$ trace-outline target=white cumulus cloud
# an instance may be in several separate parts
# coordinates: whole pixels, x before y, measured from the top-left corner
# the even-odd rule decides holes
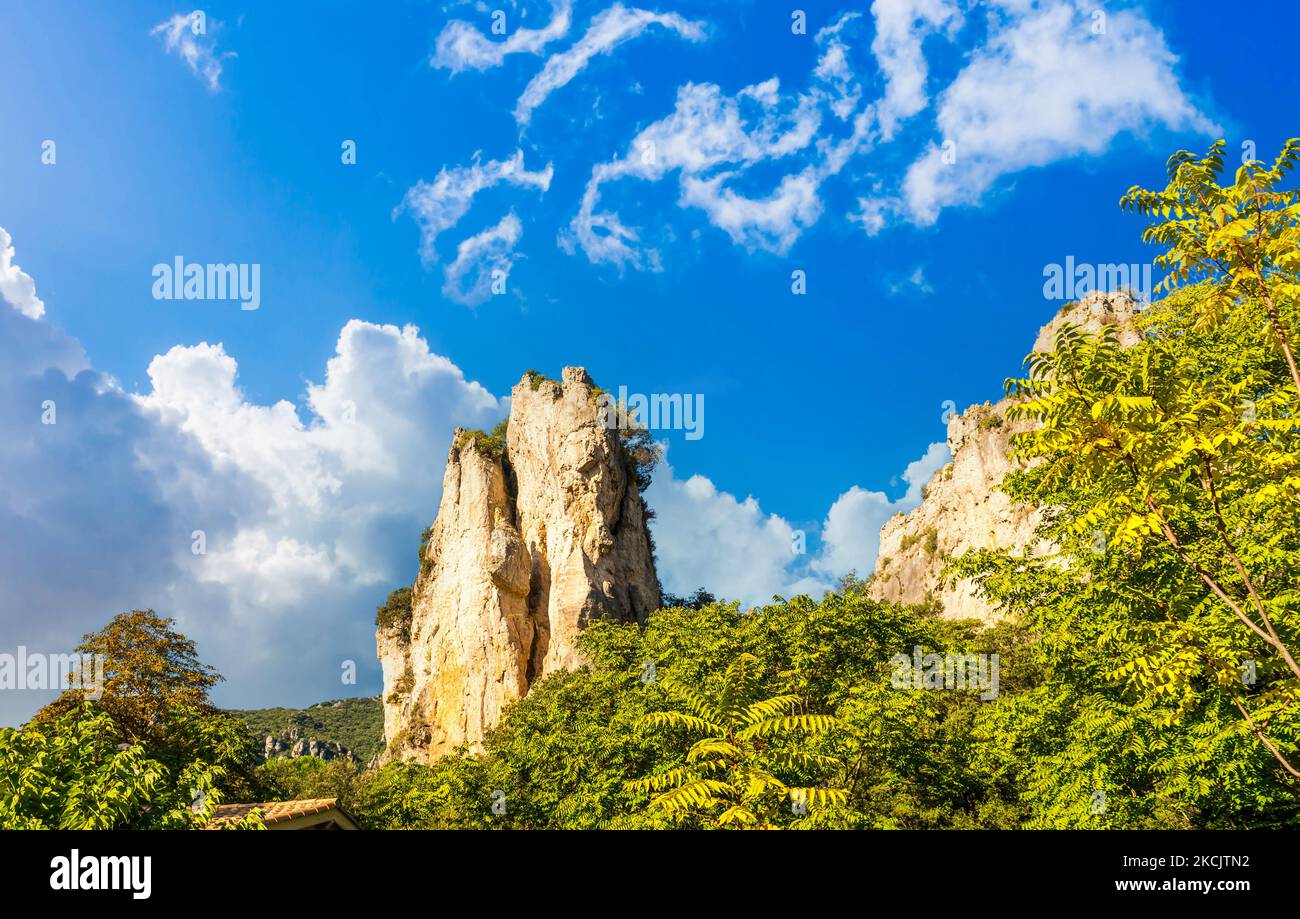
[[[697,474],[681,480],[666,460],[657,468],[646,498],[656,515],[651,524],[656,544],[660,576],[666,591],[682,597],[703,586],[721,599],[739,599],[746,607],[766,603],[775,595],[790,597],[803,592],[816,597],[837,584],[839,578],[853,570],[862,578],[874,572],[881,526],[896,513],[910,511],[921,503],[921,488],[951,457],[945,443],[932,443],[921,457],[909,464],[901,476],[909,488],[896,500],[883,493],[852,486],[835,500],[820,529],[820,550],[813,556],[796,553],[800,531],[782,516],[764,511],[755,497],[740,498],[719,489],[709,478]]]
[[[147,607],[178,618],[179,627],[198,642],[200,654],[227,676],[217,700],[226,705],[303,704],[357,691],[339,680],[345,661],[354,661],[363,684],[376,685],[372,611],[392,587],[411,581],[418,535],[435,514],[451,432],[456,426],[489,427],[505,414],[506,405],[429,346],[416,329],[351,320],[344,326],[320,382],[308,384],[301,403],[256,403],[239,387],[237,361],[221,344],[177,345],[149,363],[149,390],[132,395],[90,366],[79,344],[49,324],[19,311],[6,295],[0,306],[0,515],[0,621],[8,645],[61,654],[120,611]],[[0,722],[16,723],[45,700],[34,694],[0,694]]]
[[[990,40],[972,54],[969,62],[940,96],[936,121],[941,140],[949,144],[947,160],[942,143],[934,142],[908,170],[902,188],[903,207],[910,219],[921,224],[933,224],[944,207],[978,203],[1002,176],[1083,154],[1100,154],[1123,132],[1141,133],[1153,126],[1210,133],[1218,129],[1183,92],[1175,68],[1178,60],[1167,47],[1162,33],[1136,9],[1108,11],[1099,32],[1092,3],[1079,1],[1037,5],[1014,3],[994,18]]]
[[[769,602],[774,595],[785,595],[799,577],[791,572],[797,558],[794,552],[795,529],[781,516],[764,512],[752,495],[742,500],[717,489],[713,482],[700,474],[679,480],[666,460],[657,469],[645,497],[656,515],[651,525],[655,541],[660,578],[667,593],[686,596],[702,585],[721,599],[738,600],[748,606]]]
[[[240,386],[238,361],[220,342],[177,345],[149,362],[147,391],[130,394],[90,366],[78,344],[43,320],[19,311],[7,295],[0,311],[0,495],[0,619],[9,642],[60,654],[120,611],[146,607],[177,617],[179,626],[227,678],[217,702],[234,707],[306,703],[357,691],[339,679],[352,661],[365,685],[377,685],[372,612],[390,589],[412,580],[417,536],[436,513],[450,435],[456,426],[489,428],[505,414],[507,404],[431,349],[416,328],[348,321],[318,382],[308,384],[300,401],[255,402]],[[680,480],[665,461],[649,489],[661,576],[668,591],[685,595],[700,586],[751,605],[800,592],[819,594],[851,567],[865,574],[874,560],[879,526],[891,514],[917,503],[920,485],[947,456],[937,444],[902,475],[910,487],[899,501],[854,487],[837,500],[826,517],[818,556],[795,554],[797,528],[753,497],[737,498],[698,474]],[[43,698],[0,698],[0,721],[20,722]]]
[[[829,576],[838,577],[854,569],[862,577],[874,572],[881,528],[896,513],[910,511],[919,505],[922,499],[921,489],[935,473],[952,459],[946,443],[931,443],[925,453],[906,467],[901,477],[908,485],[906,493],[898,500],[891,500],[883,492],[866,490],[855,485],[837,498],[828,512],[821,531],[822,549],[812,563],[813,571]]]
[[[36,295],[35,281],[14,262],[15,252],[10,234],[0,227],[0,297],[21,313],[31,319],[40,319],[44,314],[45,309],[43,301]]]

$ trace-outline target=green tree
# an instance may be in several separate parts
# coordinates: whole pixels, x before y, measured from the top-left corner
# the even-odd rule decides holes
[[[327,760],[309,756],[271,758],[258,768],[259,778],[266,792],[267,798],[273,800],[288,800],[334,798],[346,809],[351,809],[366,780],[366,773],[359,765],[341,759]]]
[[[103,661],[103,680],[69,689],[37,713],[26,727],[3,738],[10,770],[45,778],[52,805],[69,814],[51,825],[70,825],[79,820],[89,827],[113,819],[116,825],[152,827],[181,825],[180,815],[197,795],[200,805],[196,819],[205,820],[212,806],[223,800],[262,800],[266,791],[256,771],[262,755],[243,723],[213,707],[206,693],[223,678],[198,658],[195,643],[173,627],[175,621],[148,610],[136,610],[116,615],[104,629],[85,636],[76,651]],[[19,815],[32,806],[30,800],[12,812]],[[127,765],[133,778],[123,784]],[[92,744],[86,732],[98,735]],[[111,737],[113,750],[104,746]],[[94,795],[81,790],[95,787]]]
[[[253,752],[242,726],[234,719],[216,717],[180,705],[167,710],[155,727],[172,742],[162,745],[127,736],[116,719],[90,702],[43,721],[30,723],[22,729],[0,729],[0,829],[182,829],[202,827],[212,815],[232,774],[248,768]],[[259,826],[258,818],[242,821],[238,828]]]
[[[1268,356],[1249,346],[1250,308],[1235,309],[1212,333],[1195,333],[1179,309],[1208,294],[1194,287],[1142,321],[1148,336],[1134,350],[1119,349],[1113,334],[1092,337],[1068,325],[1058,332],[1055,352],[1033,356],[1030,377],[1010,384],[1019,401],[1012,414],[1033,419],[1039,426],[1016,439],[1019,457],[1044,464],[1032,478],[1039,486],[1029,497],[1057,509],[1058,532],[1076,564],[1084,546],[1105,545],[1106,575],[1141,593],[1158,621],[1147,626],[1150,652],[1125,662],[1125,675],[1149,689],[1191,705],[1200,675],[1208,676],[1228,696],[1249,726],[1289,773],[1300,779],[1300,773],[1266,732],[1267,722],[1300,704],[1300,667],[1294,657],[1300,610],[1292,576],[1300,566],[1300,548],[1295,525],[1300,474],[1300,425],[1282,368],[1269,366]],[[1241,679],[1248,661],[1260,685]]]
[[[427,766],[409,762],[391,763],[366,775],[352,801],[351,810],[366,827],[372,829],[485,829],[503,825],[494,822],[492,789],[487,786],[483,765],[477,758],[465,756],[447,756]]]
[[[377,609],[376,618],[376,626],[382,630],[394,632],[400,635],[403,642],[409,643],[412,620],[413,587],[405,586],[391,592],[384,604]],[[424,544],[422,540],[421,553],[421,563],[423,566]]]
[[[1300,301],[1300,211],[1296,191],[1277,188],[1300,156],[1300,137],[1288,140],[1271,168],[1257,159],[1244,162],[1237,170],[1233,184],[1221,187],[1218,180],[1223,171],[1225,141],[1216,141],[1202,158],[1182,149],[1168,160],[1168,185],[1160,192],[1133,186],[1121,200],[1121,206],[1158,219],[1144,231],[1144,240],[1168,247],[1155,260],[1156,265],[1171,270],[1159,287],[1170,292],[1182,283],[1205,283],[1205,295],[1197,298],[1197,317],[1202,328],[1215,324],[1228,312],[1243,303],[1255,303],[1264,310],[1274,341],[1282,353],[1294,388],[1300,394],[1300,375],[1294,354],[1296,309]]]
[[[1257,332],[1269,324],[1267,305],[1243,296],[1206,322],[1219,288],[1211,281],[1181,288],[1138,318],[1138,343],[1123,349],[1112,329],[1093,335],[1066,324],[1057,333],[1054,352],[1030,355],[1028,377],[1009,381],[1013,415],[1035,425],[1013,441],[1025,468],[1003,484],[1014,499],[1047,509],[1041,535],[1060,548],[1051,559],[978,551],[957,562],[953,573],[974,575],[987,595],[1041,636],[1036,647],[1047,683],[1000,705],[976,726],[982,768],[1021,784],[1032,826],[1236,826],[1281,824],[1297,815],[1296,753],[1300,752],[1300,687],[1293,652],[1300,635],[1300,598],[1293,581],[1300,564],[1297,496],[1300,442],[1290,370],[1284,351]]]
[[[804,700],[792,692],[762,699],[761,666],[752,654],[742,654],[725,670],[720,691],[711,699],[687,685],[669,682],[666,689],[687,711],[661,711],[648,714],[639,722],[642,727],[678,729],[703,736],[688,749],[684,765],[627,783],[630,790],[655,793],[649,804],[678,820],[697,818],[707,827],[770,828],[777,825],[776,811],[789,801],[793,813],[805,813],[808,807],[845,804],[848,795],[843,789],[789,784],[779,776],[836,766],[833,758],[778,741],[828,731],[834,724],[833,716],[803,712]]]
[[[118,615],[100,631],[85,635],[75,651],[102,659],[104,666],[102,685],[95,687],[102,695],[96,700],[100,709],[112,717],[126,737],[131,740],[158,736],[161,725],[173,707],[186,707],[203,714],[216,714],[206,693],[223,679],[213,668],[199,661],[194,642],[173,628],[174,619],[161,617],[151,610],[132,610]],[[34,716],[37,723],[55,720],[64,712],[80,707],[90,693],[81,687],[66,691]]]
[[[743,653],[756,658],[754,702],[793,692],[807,701],[807,710],[837,715],[833,729],[756,738],[752,746],[777,760],[788,749],[811,755],[797,772],[770,766],[787,787],[844,787],[849,793],[845,804],[812,806],[804,817],[795,814],[788,799],[773,807],[772,822],[789,827],[893,827],[1015,825],[1014,782],[997,778],[983,786],[970,739],[976,714],[991,706],[969,693],[908,693],[889,687],[889,657],[913,647],[995,649],[1008,640],[1009,626],[978,635],[969,623],[941,622],[934,612],[871,601],[860,581],[817,601],[801,596],[743,613],[735,603],[712,603],[655,611],[643,625],[600,620],[579,637],[586,667],[548,676],[507,709],[497,726],[484,737],[482,753],[448,755],[430,764],[396,763],[360,778],[365,789],[348,808],[367,826],[522,828],[663,828],[682,824],[660,808],[647,808],[649,793],[628,787],[628,782],[691,765],[686,758],[698,736],[677,730],[637,730],[645,715],[681,706],[669,688],[687,684],[712,699],[722,694],[729,666]],[[1004,688],[1018,688],[1026,681],[1003,670]],[[705,819],[689,818],[684,825],[714,825]]]
[[[1293,352],[1300,262],[1300,209],[1295,192],[1278,188],[1300,154],[1300,140],[1292,139],[1271,167],[1255,159],[1243,164],[1231,185],[1221,187],[1224,142],[1218,141],[1203,158],[1181,150],[1169,160],[1169,183],[1161,192],[1132,187],[1120,204],[1154,218],[1143,238],[1167,247],[1155,262],[1170,271],[1160,286],[1170,294],[1138,320],[1139,342],[1123,349],[1113,329],[1094,335],[1067,324],[1058,330],[1053,351],[1029,356],[1027,378],[1008,381],[1013,415],[1035,425],[1015,439],[1017,457],[1029,468],[1005,484],[1012,497],[1049,509],[1042,534],[1061,547],[1056,560],[1020,559],[975,552],[954,570],[977,576],[985,592],[1043,633],[1040,649],[1052,678],[1018,714],[1019,722],[985,723],[993,737],[1012,730],[1036,752],[1026,792],[1046,822],[1089,821],[1081,809],[1087,790],[1112,804],[1088,810],[1094,819],[1120,801],[1131,819],[1166,825],[1232,825],[1294,815],[1300,782],[1300,596],[1294,581],[1300,566],[1300,377]]]

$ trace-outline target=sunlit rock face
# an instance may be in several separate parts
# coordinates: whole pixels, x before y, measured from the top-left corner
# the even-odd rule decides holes
[[[475,748],[509,703],[522,697],[541,676],[581,664],[575,639],[590,622],[603,616],[640,622],[661,601],[644,508],[630,459],[616,432],[605,426],[596,389],[582,368],[565,368],[560,382],[529,374],[514,387],[505,445],[458,429],[449,452],[440,507],[423,552],[421,570],[414,586],[409,630],[380,628],[376,638],[384,676],[386,758],[432,759],[464,744]]]
[[[1050,554],[1055,548],[1033,536],[1041,520],[1042,509],[1015,504],[998,488],[1013,466],[1011,437],[1031,426],[1026,421],[1007,418],[1008,398],[995,403],[975,405],[949,419],[947,438],[953,462],[938,471],[926,486],[922,503],[910,513],[896,515],[884,525],[870,595],[879,600],[918,604],[938,601],[945,617],[995,620],[999,612],[976,594],[973,583],[966,579],[946,584],[941,576],[945,560],[975,548],[1010,548],[1036,554]],[[1105,326],[1115,326],[1121,347],[1131,347],[1139,340],[1134,320],[1139,308],[1128,295],[1094,294],[1066,307],[1039,331],[1033,351],[1051,351],[1057,330],[1067,321],[1095,333]]]

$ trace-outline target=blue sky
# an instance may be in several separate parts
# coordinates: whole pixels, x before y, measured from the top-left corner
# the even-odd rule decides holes
[[[1221,136],[1270,156],[1291,132],[1298,78],[1289,60],[1294,13],[1275,3],[1266,30],[1207,28],[1226,14],[1204,3],[1098,3],[883,0],[874,4],[499,2],[491,3],[208,3],[199,35],[187,7],[153,3],[7,3],[0,38],[0,236],[0,324],[0,441],[0,645],[61,650],[123,608],[151,606],[174,614],[230,679],[217,698],[230,705],[296,704],[378,690],[371,615],[384,594],[413,575],[415,542],[435,510],[451,427],[492,423],[522,371],[583,364],[604,387],[705,396],[705,437],[665,431],[669,460],[652,489],[663,581],[679,593],[700,585],[747,602],[829,584],[847,569],[870,570],[880,521],[915,504],[925,477],[945,461],[943,407],[994,399],[1058,304],[1043,298],[1043,266],[1058,262],[1149,262],[1138,222],[1115,205],[1131,183],[1159,183],[1168,153]],[[260,265],[261,305],[153,299],[153,265],[184,260]],[[0,717],[21,719],[40,700],[7,692]],[[792,531],[808,531],[809,554],[790,557]],[[58,425],[39,426],[40,404],[59,404]],[[507,273],[504,295],[485,289],[493,268]],[[345,660],[357,662],[358,683],[339,684]],[[791,293],[793,271],[805,272],[807,294]],[[192,553],[194,530],[207,536],[206,554]],[[356,164],[343,163],[343,142],[355,141]]]

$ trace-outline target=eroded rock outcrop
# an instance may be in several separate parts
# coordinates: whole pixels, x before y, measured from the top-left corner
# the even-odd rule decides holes
[[[322,740],[312,737],[304,737],[295,729],[291,729],[287,737],[268,734],[264,739],[263,752],[265,759],[311,757],[327,760],[343,760],[349,762],[356,762],[356,756],[352,750],[334,741]]]
[[[522,697],[541,676],[580,664],[575,638],[593,620],[604,616],[639,621],[659,605],[660,596],[645,512],[632,460],[618,433],[604,425],[596,388],[582,368],[565,368],[560,382],[529,374],[514,388],[504,443],[479,432],[456,431],[449,453],[440,507],[422,552],[421,569],[413,589],[410,620],[379,628],[376,639],[384,676],[386,758],[431,759],[463,744],[476,745],[510,702]]]
[[[896,514],[882,528],[875,575],[869,590],[875,599],[918,604],[938,600],[946,617],[993,620],[998,612],[976,595],[973,584],[965,579],[946,584],[941,575],[945,560],[973,548],[1014,548],[1033,553],[1049,553],[1053,547],[1035,539],[1034,532],[1041,520],[1041,509],[1014,504],[998,487],[1012,466],[1011,436],[1029,428],[1029,422],[1007,418],[1008,400],[977,405],[949,418],[947,438],[953,461],[937,472],[925,487],[923,503],[908,514]],[[1040,330],[1033,351],[1051,351],[1057,329],[1066,321],[1096,333],[1102,326],[1116,326],[1121,346],[1130,347],[1139,339],[1133,322],[1138,306],[1126,294],[1094,294],[1068,306]]]

